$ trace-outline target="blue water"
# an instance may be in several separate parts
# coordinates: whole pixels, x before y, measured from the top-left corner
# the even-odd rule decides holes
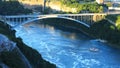
[[[16,35],[17,37],[21,37],[23,39],[24,43],[31,47],[35,49],[41,54],[44,59],[50,62],[55,64],[58,68],[120,68],[120,50],[112,48],[113,47],[107,46],[108,44],[100,42],[90,38],[87,36],[81,33],[70,32],[61,30],[62,29],[58,29],[53,26],[42,24],[39,23],[39,24],[32,22],[34,23],[30,23],[23,26],[16,27]],[[90,51],[89,49],[93,47],[99,49],[97,52]]]

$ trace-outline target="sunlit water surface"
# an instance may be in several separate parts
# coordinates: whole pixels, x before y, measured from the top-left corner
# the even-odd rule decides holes
[[[34,23],[30,23],[23,26],[20,26],[15,28],[17,32],[16,31],[16,36],[19,37],[21,37],[23,39],[24,43],[31,47],[35,49],[41,54],[44,59],[50,62],[55,64],[58,68],[120,68],[120,50],[114,49],[108,46],[107,45],[107,44],[94,40],[91,39],[84,35],[85,34],[72,32],[65,31],[58,29],[57,29],[53,26],[43,24],[37,23],[39,24],[32,22]],[[90,51],[90,48],[94,48],[92,47],[99,49],[97,52]]]

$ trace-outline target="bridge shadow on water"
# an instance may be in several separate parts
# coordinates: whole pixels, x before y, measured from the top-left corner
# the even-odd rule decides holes
[[[85,35],[83,36],[90,39],[93,38],[89,36],[86,32],[88,29],[89,31],[89,28],[75,21],[65,19],[59,18],[46,18],[48,19],[44,19],[35,21],[34,22],[39,24],[45,27],[50,26],[56,29],[61,30],[65,32],[69,32],[74,34],[74,36],[78,36],[79,36],[79,33],[81,37],[81,35]],[[78,35],[76,35],[77,33]],[[76,38],[77,38],[78,37],[76,37]]]
[[[44,28],[45,27],[48,25],[54,27],[55,29],[59,29],[66,32],[72,32],[72,33],[84,35],[88,38],[93,38],[89,36],[86,31],[87,31],[90,29],[82,24],[78,23],[78,22],[66,19],[58,18],[47,18],[45,19],[33,21],[39,24],[44,24]]]

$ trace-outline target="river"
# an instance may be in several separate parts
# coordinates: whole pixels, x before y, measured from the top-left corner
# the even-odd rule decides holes
[[[98,41],[87,36],[82,33],[78,32],[70,31],[70,29],[69,28],[67,32],[67,29],[63,30],[64,29],[59,29],[54,26],[46,24],[40,23],[33,22],[26,24],[23,26],[19,26],[15,28],[17,37],[21,37],[23,39],[24,43],[31,47],[35,49],[41,54],[44,59],[50,62],[55,64],[58,68],[120,68],[120,50],[113,48],[109,46],[108,45],[108,44]],[[96,48],[99,50],[95,52],[94,51],[90,51],[90,48]]]

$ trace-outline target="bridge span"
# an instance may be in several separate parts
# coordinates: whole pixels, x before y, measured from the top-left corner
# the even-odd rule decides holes
[[[89,13],[75,14],[56,14],[42,15],[18,15],[4,16],[0,16],[0,20],[5,22],[11,25],[12,27],[20,25],[23,25],[30,22],[43,19],[50,18],[61,18],[69,20],[75,21],[81,24],[82,24],[87,27],[90,27],[93,23],[102,19],[105,18],[106,15],[111,14],[120,14],[120,12],[118,13]]]

